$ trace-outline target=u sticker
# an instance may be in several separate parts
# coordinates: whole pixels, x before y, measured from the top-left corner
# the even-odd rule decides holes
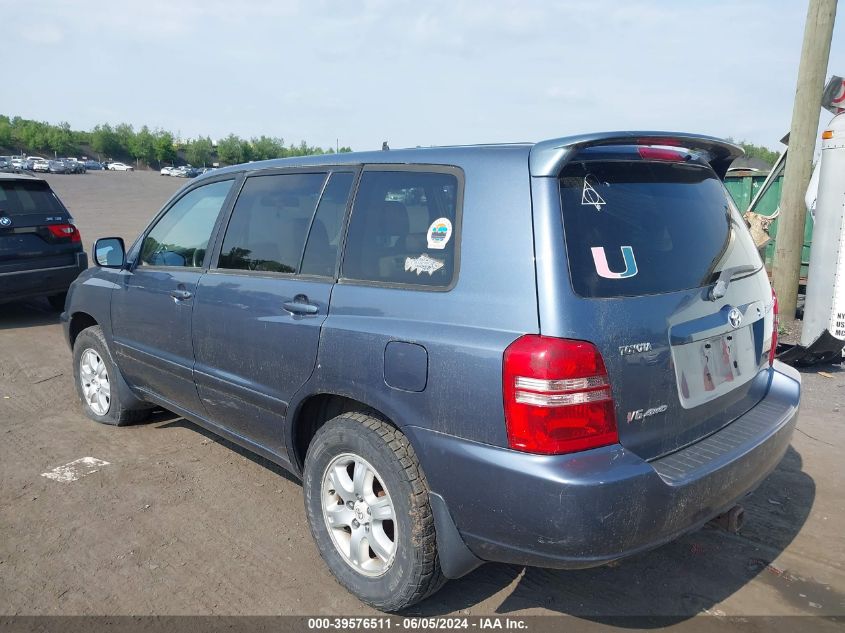
[[[625,264],[625,270],[622,272],[615,272],[611,271],[605,253],[604,247],[591,247],[592,256],[596,270],[599,276],[609,279],[622,279],[632,277],[638,274],[638,269],[633,250],[631,246],[620,246]]]
[[[427,240],[428,248],[440,250],[444,249],[450,240],[452,232],[452,224],[448,218],[443,217],[435,220],[430,226],[428,230]]]

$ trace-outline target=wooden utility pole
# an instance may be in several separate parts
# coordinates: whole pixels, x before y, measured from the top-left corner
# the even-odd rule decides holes
[[[828,63],[837,4],[837,0],[809,0],[795,97],[778,224],[772,274],[774,287],[778,297],[781,319],[789,324],[795,319],[806,213],[804,198],[811,176],[813,155],[816,143],[824,81]]]

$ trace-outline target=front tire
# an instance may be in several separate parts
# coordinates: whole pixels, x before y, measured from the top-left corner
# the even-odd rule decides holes
[[[429,502],[429,488],[414,451],[404,434],[383,419],[362,413],[346,413],[332,419],[319,429],[308,449],[303,476],[306,513],[311,531],[323,559],[339,583],[365,603],[384,611],[396,611],[414,604],[436,592],[444,582],[437,554],[434,519]]]
[[[149,409],[130,410],[125,407],[116,383],[120,373],[110,353],[100,326],[93,326],[82,331],[76,338],[73,348],[73,364],[75,385],[86,415],[98,423],[120,426],[141,421],[149,415]]]

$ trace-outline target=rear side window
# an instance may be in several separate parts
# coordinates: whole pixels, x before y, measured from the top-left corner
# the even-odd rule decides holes
[[[362,175],[348,229],[341,277],[346,279],[389,284],[446,287],[451,284],[455,273],[459,224],[457,215],[459,192],[459,178],[450,171],[395,171],[367,170]]]
[[[560,178],[561,200],[567,251],[573,288],[583,297],[631,296],[663,293],[702,286],[713,282],[722,269],[735,266],[762,266],[761,260],[744,223],[721,182],[712,170],[703,165],[647,161],[577,161],[565,166]]]
[[[16,180],[0,180],[0,216],[14,217],[18,215],[37,213],[64,214],[65,210],[46,182],[35,180],[30,181]]]
[[[310,174],[287,174],[256,176],[247,179],[235,205],[226,232],[219,261],[219,268],[228,269],[288,273],[297,272],[311,221],[326,178],[326,173]]]

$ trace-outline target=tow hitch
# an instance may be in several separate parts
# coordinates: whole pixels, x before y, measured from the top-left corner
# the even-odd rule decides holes
[[[718,515],[708,523],[713,526],[731,533],[738,533],[744,523],[745,517],[745,509],[740,505],[736,505],[725,513]]]

